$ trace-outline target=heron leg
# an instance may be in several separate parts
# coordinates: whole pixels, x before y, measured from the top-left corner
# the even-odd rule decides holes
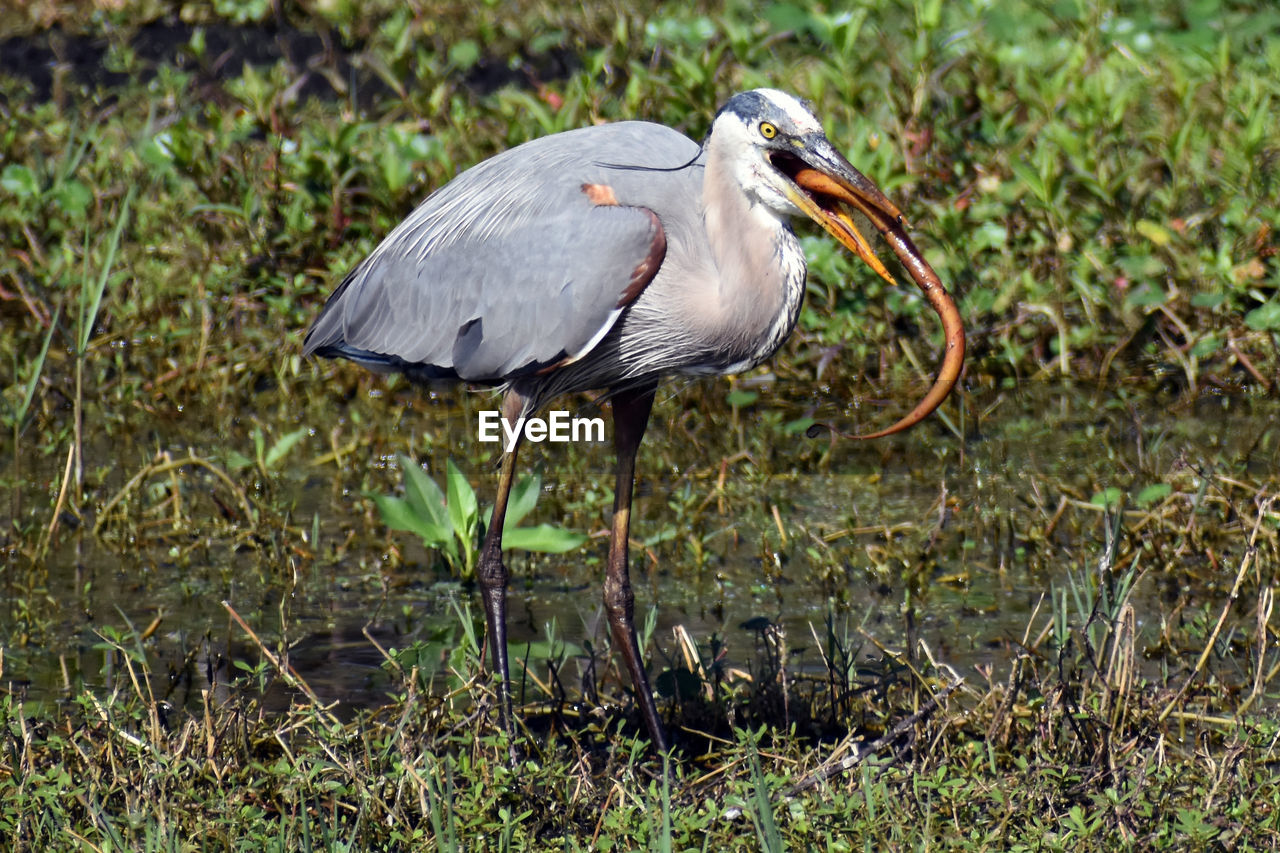
[[[609,556],[604,587],[604,602],[615,646],[621,651],[632,679],[637,701],[655,747],[663,754],[670,750],[670,741],[660,720],[637,640],[634,619],[634,596],[629,579],[628,556],[629,524],[636,454],[646,428],[657,384],[651,384],[644,388],[619,392],[613,396],[614,440],[617,457],[615,496]]]
[[[502,727],[509,734],[513,734],[511,700],[511,690],[507,643],[506,616],[506,592],[509,572],[502,560],[502,534],[509,494],[513,484],[518,448],[522,436],[518,435],[512,448],[504,454],[492,516],[482,544],[476,571],[485,609],[493,667],[499,675],[499,704]],[[514,424],[525,406],[525,398],[515,392],[508,392],[503,401],[502,416]]]

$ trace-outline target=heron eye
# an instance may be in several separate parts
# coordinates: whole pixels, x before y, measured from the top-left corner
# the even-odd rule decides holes
[[[778,131],[775,125],[766,121],[759,124],[759,131],[764,138],[771,140],[777,135]]]

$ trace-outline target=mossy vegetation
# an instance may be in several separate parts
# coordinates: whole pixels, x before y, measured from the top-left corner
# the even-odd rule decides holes
[[[1280,560],[1280,437],[1274,391],[1280,375],[1280,14],[1267,3],[1091,4],[1070,2],[659,5],[337,2],[50,3],[28,2],[0,23],[0,450],[0,583],[0,836],[14,849],[1016,849],[1273,849],[1280,840],[1274,592]],[[971,336],[964,386],[927,426],[874,447],[803,436],[815,421],[853,430],[884,420],[927,381],[939,336],[911,287],[890,288],[818,234],[805,234],[811,286],[800,328],[770,366],[728,382],[671,385],[641,455],[635,554],[642,606],[657,600],[642,639],[681,749],[668,767],[646,750],[620,674],[586,605],[547,615],[546,590],[595,603],[600,549],[516,559],[518,765],[511,767],[482,662],[483,625],[445,555],[384,527],[376,496],[397,493],[407,453],[443,481],[447,458],[490,500],[491,447],[473,441],[481,395],[423,390],[298,355],[302,333],[335,283],[431,189],[488,155],[533,137],[597,121],[646,117],[700,137],[729,93],[767,84],[811,98],[832,139],[903,208],[932,264],[960,301]],[[543,485],[529,521],[599,538],[611,500],[606,453],[590,448],[529,453]]]

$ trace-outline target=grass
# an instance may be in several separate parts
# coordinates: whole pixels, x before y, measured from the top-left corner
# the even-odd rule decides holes
[[[1275,430],[1266,420],[1280,376],[1279,14],[1264,2],[1169,4],[866,2],[833,11],[785,2],[711,5],[499,4],[187,2],[171,15],[148,3],[100,4],[94,13],[51,0],[4,19],[0,70],[0,382],[8,517],[0,534],[5,617],[0,623],[0,835],[15,849],[1053,849],[1271,849],[1278,844],[1274,595],[1279,562]],[[822,398],[809,407],[771,400],[756,376],[663,399],[641,466],[658,489],[638,501],[637,560],[671,583],[717,592],[742,580],[725,566],[733,552],[758,548],[749,594],[774,614],[789,583],[812,583],[829,601],[810,642],[762,619],[751,652],[684,630],[668,651],[651,616],[643,640],[684,751],[667,766],[646,750],[607,648],[556,631],[522,646],[520,765],[509,767],[481,663],[483,627],[467,606],[371,618],[409,625],[393,643],[369,631],[384,700],[362,710],[321,699],[292,664],[302,652],[296,605],[347,587],[382,589],[448,561],[384,531],[373,497],[395,490],[397,453],[481,477],[490,450],[453,439],[474,423],[474,400],[421,395],[339,364],[302,362],[297,342],[328,291],[427,192],[479,159],[532,137],[596,121],[647,117],[700,137],[729,93],[770,84],[810,97],[834,141],[905,210],[930,261],[960,300],[972,342],[962,391],[906,455],[797,440],[814,420],[858,421],[866,410],[832,400],[878,401],[928,376],[938,339],[913,292],[865,276],[825,238],[804,235],[811,285],[800,327],[769,370]],[[1029,617],[960,682],[926,621],[948,602],[977,622],[1001,607],[980,597],[992,585],[1027,598]],[[1051,379],[1070,395],[1102,397],[1089,447],[1039,448],[1040,423],[1000,420],[1004,395]],[[545,489],[536,512],[572,530],[595,531],[612,498],[586,453],[555,459],[563,486]],[[204,604],[212,629],[171,658],[173,623]],[[1149,408],[1212,413],[1222,437],[1143,417]],[[795,472],[844,478],[835,507],[813,507]],[[891,624],[850,619],[864,588],[889,590]],[[890,511],[898,494],[931,492],[908,523]],[[1233,444],[1226,430],[1249,407],[1259,416]],[[959,507],[948,489],[964,479],[975,505]],[[135,586],[119,600],[107,591],[117,575]]]
[[[716,730],[685,728],[686,752],[668,765],[656,762],[614,714],[579,716],[530,706],[520,715],[536,729],[518,740],[524,758],[513,769],[489,713],[494,696],[478,667],[480,637],[460,629],[447,693],[420,694],[418,677],[387,658],[398,687],[388,704],[343,720],[290,670],[287,647],[270,649],[241,621],[261,653],[262,667],[247,667],[229,691],[208,685],[203,708],[191,713],[159,700],[140,632],[102,632],[99,647],[116,661],[115,684],[105,695],[85,690],[59,708],[35,707],[9,695],[0,699],[0,717],[8,734],[0,824],[19,849],[165,849],[211,848],[478,849],[838,849],[898,847],[1082,849],[1217,845],[1260,850],[1275,844],[1280,827],[1271,803],[1277,795],[1274,717],[1232,711],[1249,679],[1228,683],[1230,667],[1215,663],[1211,681],[1200,680],[1198,667],[1161,683],[1143,676],[1131,594],[1143,570],[1113,566],[1109,548],[1101,557],[1101,584],[1078,578],[1027,625],[1021,651],[1005,673],[988,672],[987,684],[963,683],[926,657],[883,678],[845,682],[839,711],[798,686],[790,692],[797,712],[826,717],[831,739],[756,722],[778,679],[730,680],[688,711],[718,721]],[[1214,648],[1274,664],[1267,634],[1232,618],[1229,637],[1221,620],[1205,638],[1202,659]],[[286,711],[268,713],[255,697],[274,680],[286,682],[294,697]],[[1263,505],[1250,535],[1256,537],[1271,508]],[[1255,606],[1268,609],[1270,590],[1262,590]],[[1255,570],[1246,557],[1239,577]],[[830,668],[823,679],[846,677]]]

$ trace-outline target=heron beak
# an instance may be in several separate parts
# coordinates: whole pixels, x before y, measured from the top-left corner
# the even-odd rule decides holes
[[[794,182],[798,191],[788,193],[791,201],[889,283],[897,284],[854,222],[850,212],[857,209],[883,232],[883,222],[904,222],[900,211],[880,190],[824,140],[816,144],[811,143],[794,159],[787,154],[773,162]]]
[[[941,320],[946,341],[943,361],[932,387],[911,411],[894,424],[880,431],[853,437],[860,439],[878,438],[907,429],[925,418],[943,402],[959,379],[965,353],[965,332],[959,310],[937,276],[907,235],[907,224],[898,208],[868,179],[839,154],[825,137],[806,140],[796,153],[777,156],[771,162],[794,182],[796,190],[788,195],[799,208],[890,283],[896,283],[854,223],[852,215],[855,210],[867,218],[889,244]]]

